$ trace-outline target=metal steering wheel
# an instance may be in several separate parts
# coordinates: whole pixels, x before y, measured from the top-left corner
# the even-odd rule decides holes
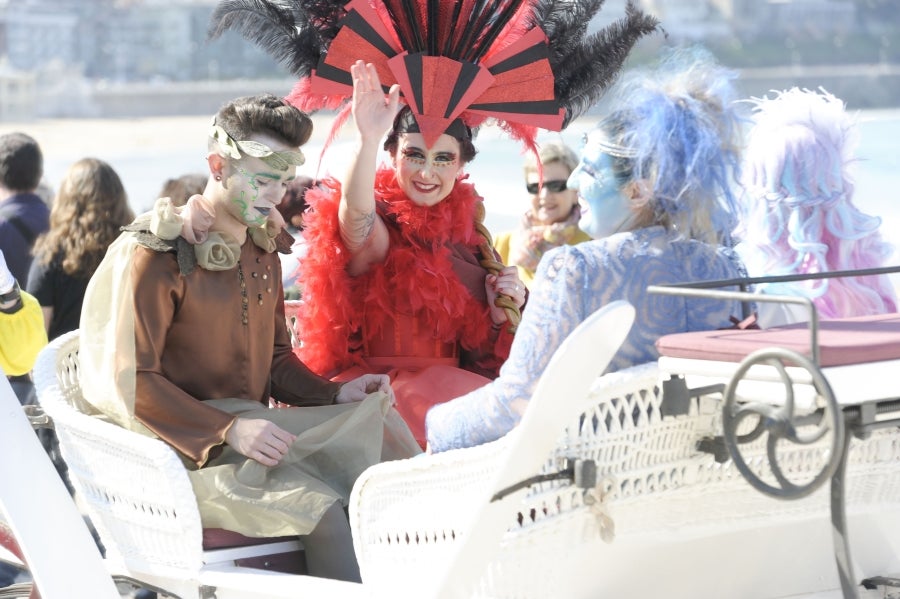
[[[810,495],[835,473],[840,464],[844,444],[845,428],[841,410],[835,399],[832,389],[819,368],[808,358],[794,351],[780,348],[771,348],[755,351],[744,359],[726,387],[723,414],[723,432],[726,446],[737,469],[754,488],[770,496],[795,499]],[[812,480],[804,484],[796,484],[786,477],[778,461],[777,446],[780,440],[799,445],[809,445],[822,439],[829,431],[833,434],[829,450],[829,460]],[[759,402],[739,403],[736,397],[737,386],[752,367],[759,364],[768,365],[776,369],[785,388],[785,402],[780,406]],[[800,367],[809,372],[816,392],[824,401],[823,412],[811,432],[801,433],[794,412],[795,397],[792,381],[786,370],[787,364]],[[779,486],[774,486],[760,478],[748,465],[740,451],[739,445],[756,440],[765,433],[769,434],[766,445],[769,465]],[[757,421],[752,431],[743,435],[737,433],[739,427],[748,417],[755,417]]]

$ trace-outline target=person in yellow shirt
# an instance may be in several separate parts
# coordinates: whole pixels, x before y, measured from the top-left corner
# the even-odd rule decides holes
[[[568,189],[566,185],[568,178],[579,162],[577,154],[566,145],[558,142],[549,142],[541,146],[537,157],[529,153],[524,166],[526,188],[531,198],[530,207],[515,230],[497,235],[494,245],[503,263],[517,266],[521,280],[530,288],[539,260],[548,250],[563,245],[573,245],[592,239],[589,235],[578,227],[581,213],[576,190]],[[543,169],[538,169],[538,158]]]
[[[40,305],[34,297],[22,291],[6,264],[2,251],[0,251],[0,368],[7,377],[19,377],[30,373],[39,352],[47,343],[47,337]],[[31,383],[25,388],[18,384],[13,387],[21,403],[34,403]]]

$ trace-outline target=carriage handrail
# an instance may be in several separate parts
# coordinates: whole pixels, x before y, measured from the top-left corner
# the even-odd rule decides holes
[[[702,291],[725,287],[738,287],[741,292],[749,293],[748,288],[753,285],[790,282],[859,276],[869,276],[900,273],[900,265],[889,266],[860,269],[839,270],[824,272],[734,278],[674,283],[657,286],[648,287],[648,292],[665,293],[672,295],[687,295],[695,297],[719,297],[723,299],[737,299],[742,302],[743,318],[750,316],[748,302],[753,301],[777,303],[805,303],[783,299],[790,296],[768,296],[773,299],[763,299],[762,294],[751,294],[747,296],[715,296],[704,293]],[[814,349],[811,357],[816,365],[819,365],[818,354],[818,323],[816,317],[812,316],[810,320]],[[680,294],[664,292],[659,289],[663,287],[669,289],[682,289],[697,290],[697,294]]]
[[[740,277],[736,278],[676,283],[663,285],[667,287],[702,289],[736,286],[745,291],[747,286],[768,283],[795,282],[799,281],[849,277],[850,276],[868,276],[900,273],[900,264],[891,266],[861,269],[839,270],[832,271],[783,275],[771,275],[755,277]]]
[[[686,284],[674,284],[672,285],[652,285],[647,288],[648,293],[654,293],[664,295],[695,297],[700,297],[747,302],[752,301],[764,303],[784,303],[801,305],[806,307],[809,313],[809,327],[811,339],[810,344],[810,358],[817,367],[820,365],[820,350],[818,341],[819,331],[819,320],[817,311],[814,303],[810,298],[797,296],[777,295],[768,295],[758,294],[746,291],[736,291],[716,290],[708,288],[695,288],[682,286]],[[712,280],[705,283],[712,283]]]

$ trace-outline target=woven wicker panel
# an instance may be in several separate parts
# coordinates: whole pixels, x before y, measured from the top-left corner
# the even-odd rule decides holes
[[[109,559],[120,560],[128,570],[146,571],[150,569],[169,568],[196,573],[202,565],[201,528],[199,513],[185,468],[173,450],[161,441],[133,433],[82,411],[88,409],[78,386],[78,336],[76,331],[56,339],[44,352],[35,368],[35,380],[41,405],[54,422],[61,449],[78,501],[99,533]]]
[[[763,525],[789,526],[818,518],[826,529],[830,512],[827,486],[802,500],[788,501],[771,498],[751,488],[729,461],[718,464],[712,455],[697,450],[698,441],[721,433],[720,397],[694,398],[687,415],[662,417],[660,375],[654,363],[603,376],[595,384],[581,416],[566,429],[543,471],[557,471],[568,457],[595,460],[603,492],[602,501],[588,504],[597,497],[562,481],[536,484],[517,508],[509,513],[509,528],[497,557],[487,567],[475,596],[513,598],[586,597],[584,577],[604,577],[603,560],[619,543],[648,538],[722,536]],[[465,533],[468,512],[475,509],[471,498],[483,494],[496,464],[500,463],[505,444],[503,439],[488,445],[375,466],[360,479],[351,498],[351,520],[364,581],[377,589],[421,591],[440,573],[455,540]],[[878,431],[865,441],[855,439],[851,445],[847,481],[848,513],[900,509],[900,434],[893,429]],[[820,464],[827,449],[827,439],[820,444],[778,453],[784,473],[801,478]],[[767,473],[763,440],[743,449],[760,474]],[[575,582],[569,563],[577,553],[580,562],[596,563],[597,573],[581,572]],[[819,570],[833,567],[829,561],[813,566]],[[596,562],[584,555],[597,554]]]

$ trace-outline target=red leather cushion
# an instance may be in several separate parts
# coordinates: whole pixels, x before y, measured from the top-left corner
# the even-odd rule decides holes
[[[662,337],[656,342],[656,346],[662,356],[719,361],[738,362],[757,349],[776,347],[788,348],[810,357],[810,334],[806,322],[760,330],[740,330],[732,329],[672,334]],[[819,335],[820,357],[820,366],[837,366],[900,359],[900,313],[820,321]]]

